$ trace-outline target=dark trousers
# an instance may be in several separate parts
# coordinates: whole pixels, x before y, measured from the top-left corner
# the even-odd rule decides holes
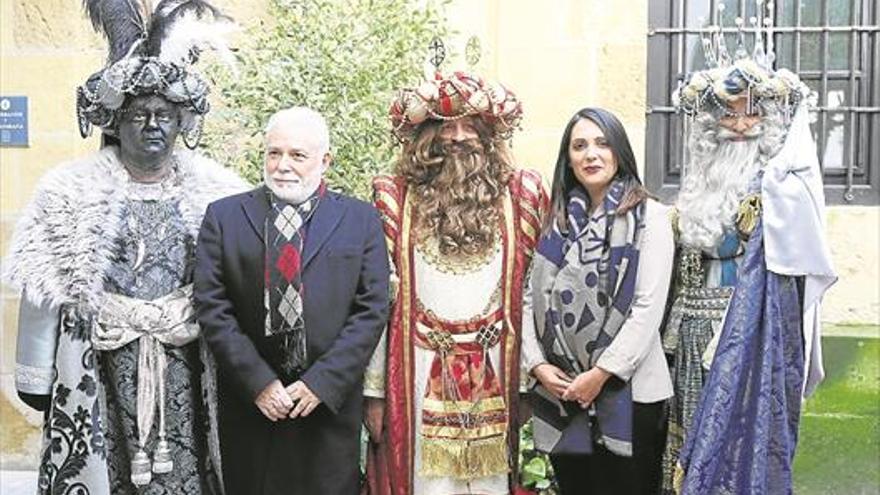
[[[634,403],[633,414],[633,454],[631,458],[618,456],[609,452],[604,446],[596,445],[592,455],[550,455],[551,461],[560,490],[561,495],[651,495],[659,493],[661,477],[661,459],[665,441],[664,420],[664,401],[646,404]]]

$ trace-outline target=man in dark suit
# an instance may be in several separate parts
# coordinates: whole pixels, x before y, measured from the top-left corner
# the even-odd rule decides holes
[[[224,198],[208,206],[198,239],[194,294],[204,335],[218,363],[219,429],[226,495],[281,494],[354,495],[358,491],[360,425],[362,420],[362,393],[364,369],[387,321],[389,268],[384,236],[378,213],[371,205],[327,190],[322,178],[330,162],[328,129],[323,118],[314,110],[300,107],[277,112],[266,126],[264,184],[247,193]]]

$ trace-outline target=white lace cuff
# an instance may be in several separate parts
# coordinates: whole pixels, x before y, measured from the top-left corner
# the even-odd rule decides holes
[[[55,378],[55,370],[51,368],[36,367],[20,364],[16,364],[15,371],[15,381],[16,389],[20,392],[38,395],[50,395],[52,388]]]

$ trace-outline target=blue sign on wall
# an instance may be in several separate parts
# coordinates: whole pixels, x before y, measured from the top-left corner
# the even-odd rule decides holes
[[[0,96],[0,146],[6,147],[21,146],[25,147],[28,146],[28,102],[26,96]]]

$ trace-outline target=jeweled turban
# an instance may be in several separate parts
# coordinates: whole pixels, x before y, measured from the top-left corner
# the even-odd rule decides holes
[[[446,77],[437,72],[433,80],[426,81],[417,88],[408,88],[401,90],[391,106],[390,113],[394,134],[403,142],[411,141],[417,132],[419,125],[429,120],[442,121],[450,121],[469,116],[477,116],[490,126],[495,137],[499,139],[508,139],[520,123],[522,116],[522,105],[513,92],[499,83],[486,81],[478,76],[462,72],[455,72]]]

